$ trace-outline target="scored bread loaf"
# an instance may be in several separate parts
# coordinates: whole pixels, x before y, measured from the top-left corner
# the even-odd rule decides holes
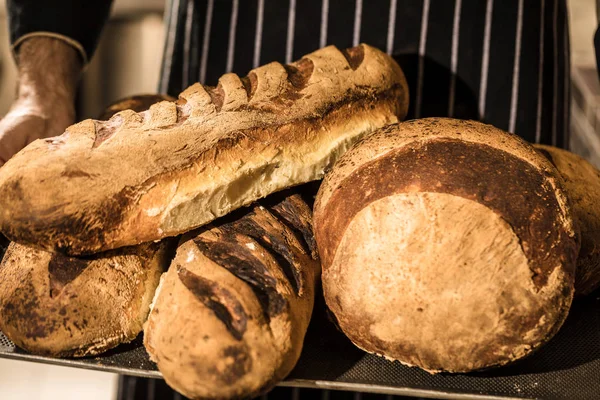
[[[80,357],[99,354],[122,343],[131,341],[140,333],[149,311],[149,307],[161,275],[165,270],[172,252],[167,241],[159,243],[120,249],[83,259],[67,257],[11,243],[0,266],[0,330],[18,346],[34,354],[62,357]]]
[[[253,70],[244,79],[230,73],[222,76],[216,89],[195,84],[184,91],[177,102],[159,102],[142,114],[124,110],[105,122],[87,120],[68,128],[62,136],[33,142],[4,165],[0,173],[0,230],[12,240],[40,248],[72,254],[87,254],[176,235],[205,224],[233,210],[281,189],[321,178],[324,172],[352,143],[365,134],[404,117],[408,107],[408,90],[402,70],[390,56],[366,44],[343,51],[331,46],[314,52],[287,66],[274,62]]]
[[[534,145],[543,155],[547,157],[558,170],[564,181],[564,187],[567,195],[571,200],[574,214],[579,224],[581,232],[581,248],[577,260],[577,266],[575,278],[575,295],[585,295],[589,294],[600,286],[600,171],[587,161],[575,154],[552,146]]]
[[[431,371],[463,372],[501,365],[525,356],[549,340],[557,331],[566,317],[572,300],[576,257],[579,245],[572,213],[555,168],[531,146],[515,136],[479,122],[429,118],[392,125],[366,137],[346,153],[326,176],[319,190],[314,209],[314,228],[323,268],[323,288],[326,301],[344,333],[361,349]]]
[[[161,279],[144,332],[144,344],[168,384],[189,398],[250,398],[270,389],[290,372],[298,360],[313,308],[316,281],[321,273],[312,232],[310,210],[298,195],[276,194],[260,202],[249,210],[235,213],[197,233],[184,238],[168,271]]]

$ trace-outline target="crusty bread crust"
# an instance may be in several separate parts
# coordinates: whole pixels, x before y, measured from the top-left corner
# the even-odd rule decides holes
[[[232,74],[223,75],[215,89],[194,84],[184,91],[177,102],[160,102],[145,112],[122,111],[106,122],[88,120],[70,127],[61,137],[36,141],[14,157],[0,170],[0,203],[7,206],[0,210],[0,230],[13,240],[36,247],[73,254],[87,254],[175,235],[205,224],[233,210],[281,189],[321,178],[324,171],[353,143],[365,134],[404,117],[408,106],[408,89],[403,73],[391,57],[367,44],[343,51],[331,46],[307,55],[299,61],[287,66],[272,63],[253,70],[244,79]]]
[[[251,398],[270,389],[291,371],[299,357],[313,307],[315,286],[320,274],[320,268],[312,235],[310,208],[296,195],[279,197],[275,195],[264,200],[249,210],[243,210],[220,221],[214,226],[184,237],[169,270],[163,277],[144,331],[144,344],[169,385],[190,398]]]
[[[176,99],[170,96],[161,94],[141,94],[120,99],[111,104],[96,118],[101,121],[109,120],[112,116],[121,111],[126,110],[132,110],[136,112],[140,112],[148,110],[150,106],[161,101],[175,101]]]
[[[575,280],[575,295],[588,295],[600,286],[600,171],[587,161],[575,154],[568,151],[551,146],[537,144],[533,145],[556,166],[564,181],[564,187],[567,195],[571,201],[574,213],[581,231],[581,248],[578,256]]]
[[[501,130],[491,125],[473,121],[444,118],[424,118],[404,122],[398,125],[391,125],[365,137],[353,146],[343,159],[352,161],[340,161],[335,165],[335,169],[328,173],[324,181],[329,183],[321,187],[319,193],[320,201],[326,203],[337,184],[361,165],[399,149],[412,143],[419,143],[424,145],[429,141],[441,139],[453,139],[470,143],[486,145],[506,152],[531,164],[545,174],[549,175],[550,182],[555,185],[556,168],[546,159],[542,156],[528,143],[518,136]],[[558,201],[565,205],[569,202],[560,194]]]
[[[371,201],[395,193],[409,191],[447,192],[478,201],[492,208],[516,227],[521,226],[521,239],[525,241],[534,225],[541,233],[550,227],[559,229],[553,230],[552,235],[559,244],[562,236],[574,238],[576,230],[571,214],[571,207],[562,187],[562,179],[553,165],[529,144],[517,136],[483,123],[445,118],[427,118],[387,126],[362,140],[346,153],[325,178],[319,190],[315,205],[315,220],[325,231],[315,233],[322,246],[320,254],[325,265],[329,264],[345,228],[355,213]],[[539,281],[563,260],[570,266],[577,256],[578,247],[559,250],[553,240],[547,240],[545,245],[525,245],[530,259],[539,259],[540,266],[531,265]],[[496,197],[481,192],[496,187],[500,182],[514,189],[514,197],[526,199],[529,192],[537,195],[523,203],[510,203],[507,191],[498,186]],[[339,208],[340,214],[326,208],[335,190],[338,198],[331,207]],[[547,261],[547,251],[557,257],[557,264]],[[528,222],[530,211],[539,214],[540,218]],[[540,203],[538,208],[530,207],[532,202]],[[509,179],[517,179],[519,184],[515,185]],[[546,199],[546,192],[551,193],[551,199]],[[512,176],[503,173],[512,169]],[[550,270],[544,268],[542,264],[549,264]],[[429,152],[427,158],[419,154]],[[349,197],[358,199],[349,203]],[[339,203],[348,201],[348,205]]]
[[[63,357],[81,357],[99,354],[122,343],[131,341],[140,333],[149,311],[149,306],[162,273],[169,261],[169,243],[164,242],[121,249],[84,259],[67,257],[11,243],[0,266],[0,330],[18,346],[35,354]]]
[[[401,123],[383,128],[359,142],[342,157],[322,182],[315,204],[315,232],[323,267],[323,285],[325,297],[341,328],[352,341],[363,349],[431,371],[461,372],[501,365],[523,357],[546,342],[557,332],[567,315],[572,300],[576,258],[579,244],[573,213],[562,188],[562,181],[552,164],[527,143],[515,136],[479,122],[432,118]]]

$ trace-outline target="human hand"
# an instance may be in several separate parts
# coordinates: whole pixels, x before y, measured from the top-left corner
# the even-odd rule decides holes
[[[25,146],[38,138],[44,138],[56,136],[62,134],[68,126],[75,122],[74,100],[77,82],[82,68],[81,60],[75,49],[66,43],[56,39],[41,37],[36,37],[27,40],[20,46],[18,56],[19,81],[17,98],[4,118],[0,122],[0,167]]]
[[[15,154],[27,145],[37,139],[57,136],[63,133],[67,127],[75,122],[75,113],[73,101],[68,99],[60,100],[19,98],[13,104],[10,110],[0,122],[0,167]]]

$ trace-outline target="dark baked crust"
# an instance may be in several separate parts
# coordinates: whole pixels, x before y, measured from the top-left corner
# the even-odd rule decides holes
[[[191,233],[183,238],[176,256],[157,293],[145,331],[145,346],[170,386],[191,398],[250,398],[270,389],[290,372],[299,357],[304,337],[312,311],[315,287],[320,271],[318,259],[308,243],[312,242],[310,210],[298,195],[292,195],[288,192],[271,197],[247,210],[240,210],[199,232]],[[204,367],[194,367],[201,359]]]
[[[579,247],[569,228],[562,223],[561,206],[555,196],[555,189],[547,179],[548,173],[535,168],[525,160],[511,154],[488,145],[467,142],[454,139],[439,138],[426,143],[414,142],[360,166],[356,173],[342,181],[324,209],[318,214],[329,217],[327,223],[321,223],[319,235],[324,265],[329,265],[346,228],[356,213],[372,202],[397,193],[418,192],[447,193],[475,201],[491,209],[509,223],[520,239],[523,250],[530,261],[533,281],[538,288],[542,288],[555,268],[561,266],[573,278],[575,271],[567,268],[574,266]],[[344,158],[340,164],[350,161]]]
[[[63,357],[80,357],[99,354],[122,343],[131,341],[140,333],[149,309],[150,303],[161,274],[165,269],[170,254],[168,242],[121,249],[84,259],[71,258],[26,247],[12,242],[0,267],[0,330],[18,346],[35,354]]]

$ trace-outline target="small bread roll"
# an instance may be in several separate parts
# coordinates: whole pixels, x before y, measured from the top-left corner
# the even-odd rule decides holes
[[[575,295],[588,295],[600,286],[600,171],[587,161],[575,154],[552,146],[540,145],[534,146],[553,163],[564,180],[564,188],[573,205],[573,210],[581,231],[581,247],[577,261],[577,267],[575,279]]]
[[[190,398],[250,398],[270,389],[290,372],[298,360],[313,308],[315,285],[320,273],[311,227],[310,210],[297,194],[281,199],[267,199],[243,214],[229,216],[215,225],[182,240],[175,258],[157,290],[153,307],[144,330],[144,344],[168,384],[179,392]]]
[[[344,333],[361,349],[431,371],[464,372],[506,364],[527,355],[550,339],[558,330],[566,317],[572,300],[575,262],[579,246],[572,213],[555,168],[531,146],[516,136],[477,122],[431,118],[392,125],[365,138],[345,154],[325,178],[317,197],[314,217],[315,233],[323,265],[323,288],[326,301]]]
[[[149,311],[149,307],[160,277],[169,261],[168,243],[164,242],[121,249],[84,259],[67,257],[30,248],[13,242],[9,246],[0,267],[0,330],[18,346],[34,354],[61,357],[81,357],[99,354],[122,343],[131,341],[140,333]]]

